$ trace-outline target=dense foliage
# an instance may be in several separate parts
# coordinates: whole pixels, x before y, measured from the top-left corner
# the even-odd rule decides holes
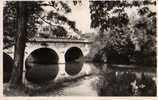
[[[10,45],[13,45],[15,42],[17,34],[17,19],[18,15],[17,14],[17,6],[18,2],[16,1],[6,1],[4,6],[3,13],[3,29],[4,27],[3,31],[4,31],[3,33],[4,37],[3,41],[4,43],[4,47],[6,47]],[[27,19],[27,26],[26,24],[27,30],[26,28],[27,32],[27,37],[35,36],[34,35],[37,29],[36,24],[37,22],[38,24],[37,18],[38,20],[38,17],[34,15],[36,14],[40,14],[39,13],[44,10],[40,7],[40,4],[43,2],[25,1],[24,1],[26,6],[26,10],[28,11],[25,12],[27,16],[24,17]]]
[[[43,23],[47,23],[51,28],[52,33],[56,33],[52,35],[59,36],[66,36],[68,32],[67,31],[64,26],[65,25],[69,26],[69,29],[72,29],[74,32],[79,33],[79,31],[76,27],[76,26],[75,22],[68,19],[65,15],[61,15],[60,12],[66,14],[71,12],[71,9],[67,3],[60,1],[51,1],[47,2],[39,1],[22,1],[25,3],[26,7],[26,15],[28,16],[24,16],[27,18],[27,24],[26,28],[27,32],[27,38],[31,38],[35,36],[35,34],[38,34],[38,26],[41,25],[41,27]],[[16,37],[17,31],[17,1],[6,1],[4,6],[3,13],[3,21],[4,31],[3,33],[4,37],[3,41],[4,45],[4,48],[15,44]],[[52,7],[52,10],[45,15],[43,16],[44,11],[43,7]]]
[[[98,60],[98,58],[102,61],[106,61],[102,56],[102,55],[106,55],[107,61],[107,62],[112,63],[129,63],[134,62],[132,63],[142,64],[146,61],[151,64],[155,64],[156,49],[156,12],[154,12],[150,9],[149,5],[155,7],[156,3],[155,1],[150,1],[147,0],[143,1],[95,1],[91,1],[90,3],[91,23],[91,27],[94,28],[98,28],[99,30],[98,35],[96,38],[96,42],[92,45],[100,47],[94,58],[94,61]],[[130,12],[126,10],[132,9],[130,10],[137,8],[136,12],[139,17],[131,18],[131,17],[128,13]],[[146,60],[140,59],[140,57],[143,58],[143,57],[147,58],[149,57],[150,58]]]

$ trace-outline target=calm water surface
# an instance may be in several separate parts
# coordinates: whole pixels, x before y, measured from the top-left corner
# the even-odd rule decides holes
[[[88,63],[83,63],[85,64],[59,64],[59,70],[65,71],[66,74],[70,76],[74,76],[87,71],[87,73],[92,73],[92,75],[81,78],[72,82],[67,82],[63,83],[65,87],[61,87],[55,90],[49,91],[38,95],[47,96],[118,96],[129,96],[133,95],[137,96],[138,95],[155,95],[156,92],[155,87],[156,89],[156,68],[152,67],[141,68],[141,67],[133,65],[129,66],[124,65],[122,66],[113,66],[105,64],[104,65]],[[75,70],[74,73],[71,69]],[[61,74],[63,73],[59,71],[59,73]],[[50,65],[47,66],[50,67]],[[46,65],[45,68],[47,67]],[[49,71],[51,70],[50,68]]]

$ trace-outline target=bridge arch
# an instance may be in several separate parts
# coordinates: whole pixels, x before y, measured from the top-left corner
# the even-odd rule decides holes
[[[76,75],[81,71],[83,66],[83,62],[84,56],[80,48],[76,47],[71,47],[66,51],[65,56],[64,54],[66,64],[65,65],[65,71],[70,75]]]
[[[73,46],[75,47],[71,47],[67,49],[64,55],[65,59],[66,64],[67,63],[72,62],[79,62],[83,60],[84,55],[82,51],[79,47],[77,47]]]
[[[32,82],[35,83],[41,83],[49,81],[55,79],[55,78],[57,75],[59,70],[58,66],[58,62],[59,58],[57,54],[53,49],[49,48],[40,48],[36,49],[29,54],[25,61],[26,75],[27,76],[25,76],[27,80]]]
[[[48,48],[42,47],[44,48],[38,48],[32,51],[28,56],[25,61],[25,62],[29,61],[38,63],[42,63],[44,64],[47,63],[45,64],[50,63],[58,63],[59,58],[57,53],[55,52],[57,51],[52,50],[54,49]]]
[[[9,82],[11,75],[13,69],[14,63],[13,59],[7,54],[3,52],[3,81],[4,83]]]

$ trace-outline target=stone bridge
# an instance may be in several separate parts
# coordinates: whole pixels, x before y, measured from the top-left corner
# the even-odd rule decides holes
[[[51,53],[48,51],[54,51],[54,52],[58,58],[58,63],[65,63],[66,59],[66,53],[68,53],[67,57],[68,56],[70,56],[83,54],[83,56],[85,56],[89,53],[90,47],[90,46],[92,42],[87,40],[76,40],[60,39],[43,39],[45,40],[39,39],[33,39],[28,41],[27,40],[25,50],[24,61],[26,61],[26,60],[32,52],[33,53],[38,52],[40,56],[40,53],[44,53],[46,54]],[[14,57],[14,46],[11,47],[3,50],[3,52],[7,54],[13,59]]]
[[[43,64],[49,64],[51,63],[60,64],[58,63],[63,64],[69,62],[74,61],[74,60],[78,62],[84,60],[84,56],[86,56],[89,52],[91,45],[92,42],[91,41],[83,40],[79,40],[61,39],[30,39],[30,40],[26,42],[25,52],[24,59],[24,71],[27,71],[27,67],[29,69],[32,65],[30,64],[35,63],[41,64],[37,66],[41,66]],[[11,70],[10,70],[8,71],[9,68],[8,69],[9,64],[7,58],[7,56],[13,59],[14,57],[14,46],[11,47],[3,50],[4,53],[3,58],[5,62],[6,60],[6,65],[4,61],[3,67],[5,71],[6,69],[8,72],[9,73],[11,73]],[[54,75],[50,76],[54,79],[58,73],[62,74],[57,76],[61,76],[64,73],[65,76],[65,70],[67,70],[66,67],[64,67],[60,68],[60,65],[58,69],[58,67],[51,67],[54,69],[43,69],[48,71],[53,70]],[[81,70],[81,65],[83,64],[79,64],[80,67],[69,65],[73,68],[71,69],[69,68],[67,69],[71,71],[66,72],[71,75],[75,75],[75,71],[74,67],[78,68],[77,69],[77,70]],[[36,80],[38,76],[37,77],[33,79],[31,77],[30,80],[36,81]],[[38,73],[38,70],[36,68],[34,72]],[[42,73],[40,71],[38,75]],[[43,79],[48,79],[46,78],[45,78]],[[66,64],[65,66],[67,66]],[[77,71],[76,73],[78,73]],[[33,76],[34,78],[34,75]]]

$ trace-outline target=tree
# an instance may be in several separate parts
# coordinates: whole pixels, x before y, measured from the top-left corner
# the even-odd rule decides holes
[[[3,15],[3,38],[4,48],[8,48],[6,47],[14,45],[16,41],[14,40],[16,40],[17,30],[17,5],[18,1],[6,1],[5,6],[4,4]],[[39,17],[34,14],[39,14],[42,10],[41,6],[40,8],[41,1],[39,2],[31,1],[25,2],[27,1],[23,2],[26,4],[26,12],[27,10],[26,14],[28,18],[29,17],[27,22],[26,24],[27,30],[26,28],[27,34],[27,38],[33,37],[35,34],[37,30],[36,24],[39,23],[37,19],[39,19],[37,18]]]
[[[17,24],[16,22],[17,27],[17,31],[15,44],[14,61],[14,65],[12,73],[12,76],[10,80],[10,87],[16,87],[18,85],[22,84],[22,80],[23,66],[23,61],[25,48],[25,44],[27,40],[27,34],[28,36],[27,32],[29,31],[30,27],[28,27],[29,19],[30,16],[38,10],[36,8],[36,11],[33,7],[31,10],[31,7],[37,5],[33,2],[31,2],[31,6],[29,2],[17,2],[15,3],[16,9],[16,16]]]
[[[52,30],[61,29],[64,31],[66,31],[71,30],[80,35],[80,31],[76,28],[76,24],[75,21],[72,21],[66,17],[66,14],[71,13],[71,9],[69,5],[66,3],[62,1],[49,1],[51,2],[43,3],[42,6],[48,6],[52,7],[52,10],[46,14],[41,16],[39,15],[38,15],[42,20],[43,21],[49,25],[50,25]],[[57,34],[53,34],[58,37],[59,36],[66,36],[68,32],[58,32]],[[67,33],[65,34],[62,33]]]
[[[72,21],[65,16],[66,15],[62,15],[58,12],[64,12],[62,13],[66,14],[71,12],[71,8],[68,5],[68,4],[62,1],[49,1],[45,2],[39,1],[28,1],[27,4],[27,14],[29,18],[28,17],[27,27],[26,32],[27,30],[27,37],[28,39],[33,37],[37,34],[38,25],[39,25],[43,24],[40,22],[46,23],[52,28],[50,29],[56,30],[54,29],[59,29],[59,27],[62,27],[63,31],[68,31],[65,28],[66,25],[69,26],[69,29],[72,29],[74,32],[79,34],[80,36],[80,32],[76,27],[75,21]],[[3,10],[3,24],[4,28],[3,37],[4,48],[10,47],[11,46],[15,44],[16,36],[17,32],[17,28],[15,27],[17,22],[17,20],[16,13],[17,15],[16,5],[17,1],[6,1],[6,3]],[[41,8],[45,7],[47,6],[52,7],[52,11],[47,13],[47,14],[43,16],[44,9]],[[67,34],[67,32],[63,34],[59,34],[61,33],[59,31],[58,34],[54,34],[56,35],[63,36],[61,35],[65,36],[64,34]],[[57,6],[61,5],[60,8]]]
[[[144,48],[145,44],[149,44],[151,43],[155,46],[155,42],[148,42],[156,39],[150,38],[152,36],[142,35],[148,33],[154,34],[156,33],[155,28],[156,30],[156,22],[154,18],[154,17],[147,18],[140,17],[139,21],[137,19],[136,23],[139,23],[138,25],[132,23],[127,11],[125,10],[129,9],[133,9],[131,8],[134,7],[139,8],[145,5],[155,5],[154,1],[147,1],[149,0],[143,1],[124,1],[118,0],[120,1],[91,1],[90,3],[91,23],[91,28],[99,28],[99,30],[97,38],[99,37],[100,38],[95,40],[98,41],[93,43],[98,43],[99,40],[99,44],[103,52],[98,51],[97,58],[99,54],[101,58],[104,52],[105,53],[108,59],[110,57],[112,61],[115,58],[117,58],[116,61],[120,61],[117,59],[124,59],[118,57],[122,57],[122,56],[128,59],[132,56],[134,56],[133,53],[137,51],[141,51],[142,45]],[[153,16],[154,12],[152,12],[148,15],[149,14],[146,15],[147,12],[150,12],[148,7],[144,7],[137,12],[141,15],[140,16],[144,15],[149,16]],[[144,39],[145,37],[149,39],[145,40]],[[117,54],[118,58],[116,57]],[[138,26],[138,28],[135,27]],[[140,19],[142,20],[141,22]],[[142,23],[141,25],[140,22]],[[141,47],[140,49],[138,48]],[[125,62],[127,61],[122,61]]]
[[[17,35],[15,47],[14,62],[14,68],[13,66],[12,76],[10,81],[10,85],[13,86],[17,86],[15,85],[20,84],[22,83],[22,79],[23,65],[23,59],[25,47],[26,35],[26,25],[27,19],[26,15],[27,16],[25,12],[26,8],[25,7],[26,5],[22,2],[18,2],[17,5],[17,22],[18,20],[17,30],[18,34]]]
[[[92,1],[90,6],[91,12],[91,18],[92,22],[91,23],[91,27],[94,28],[99,27],[99,32],[98,36],[101,38],[99,40],[104,47],[103,48],[105,49],[100,49],[104,51],[99,53],[106,53],[106,56],[109,63],[109,60],[113,60],[113,62],[115,57],[117,62],[118,61],[116,56],[117,54],[119,58],[120,57],[124,55],[130,55],[133,48],[130,38],[130,34],[131,32],[129,24],[129,19],[127,14],[124,9],[124,8],[128,3],[125,1]],[[104,55],[102,54],[96,54],[99,55]],[[129,58],[127,57],[123,56],[126,58]],[[113,59],[110,58],[112,57]],[[128,47],[129,46],[131,47]]]
[[[6,2],[6,3],[3,10],[3,41],[4,45],[3,45],[4,47],[2,48],[5,48],[9,46],[14,44],[15,43],[14,39],[15,41],[15,36],[17,31],[16,24],[17,20],[16,19],[16,6],[15,2]]]
[[[5,3],[4,10],[4,20],[3,18],[4,31],[3,36],[4,34],[4,42],[5,43],[10,44],[11,42],[11,45],[15,45],[14,60],[14,65],[12,73],[12,76],[10,80],[10,87],[16,87],[16,86],[21,84],[22,82],[23,63],[24,52],[25,48],[25,42],[27,41],[27,37],[30,35],[33,30],[35,30],[35,24],[31,22],[37,21],[36,20],[36,17],[32,14],[37,13],[39,13],[42,9],[37,5],[41,2],[35,3],[37,2],[32,2],[24,1],[26,2],[12,1],[8,1]],[[4,48],[7,47],[4,43],[4,46]],[[30,19],[35,19],[31,21]],[[10,43],[7,43],[8,42]]]
[[[15,45],[14,60],[14,67],[12,72],[12,76],[10,82],[10,87],[15,87],[20,84],[22,84],[22,79],[23,65],[23,61],[25,48],[25,44],[28,39],[29,38],[34,36],[37,30],[37,25],[35,24],[40,24],[39,19],[38,21],[39,18],[48,23],[51,25],[53,24],[46,21],[48,20],[41,18],[41,12],[43,11],[42,6],[48,6],[55,7],[53,8],[57,11],[61,10],[57,8],[57,4],[61,4],[62,6],[62,10],[64,10],[66,14],[67,13],[71,11],[71,10],[66,4],[60,1],[56,3],[55,1],[44,3],[41,1],[6,1],[6,3],[4,7],[4,20],[3,18],[4,26],[4,34],[3,32],[4,38],[4,44]],[[64,28],[59,26],[60,22],[59,24],[60,21],[67,23],[74,31],[78,31],[75,27],[75,22],[73,21],[68,20],[65,16],[62,16],[56,12],[53,13],[50,13],[48,17],[47,17],[49,21],[50,20],[54,17],[56,22],[57,20],[58,25],[54,22],[58,29],[62,29],[58,32],[56,29],[57,33],[60,33],[61,30],[65,36],[66,32]],[[9,47],[5,45],[4,48]]]
[[[66,37],[67,33],[67,32],[63,27],[59,26],[55,27],[57,28],[52,29],[53,35],[57,36],[58,37],[64,37],[62,36]]]
[[[141,64],[141,63],[149,65],[150,64],[151,66],[151,64],[155,66],[156,66],[156,12],[152,12],[148,7],[143,7],[138,10],[138,14],[140,15],[140,18],[135,20],[133,27],[134,33],[132,34],[134,38],[136,39],[132,41],[135,43],[137,43],[138,47],[140,48],[134,56],[136,58],[134,58],[136,63]]]

